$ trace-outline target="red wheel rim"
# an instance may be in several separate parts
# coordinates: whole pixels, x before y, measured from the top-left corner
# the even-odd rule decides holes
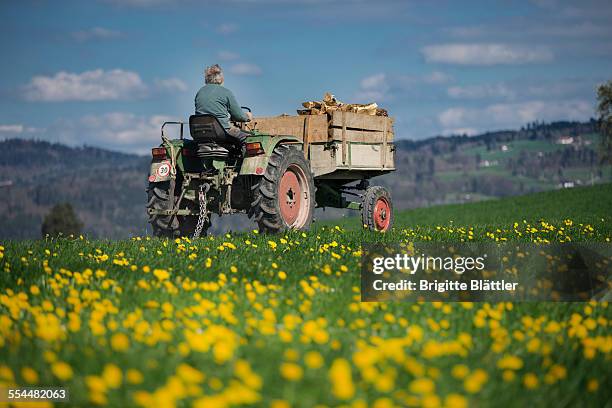
[[[293,225],[296,221],[300,212],[302,193],[298,177],[290,168],[283,175],[280,182],[278,199],[282,218],[289,226]]]
[[[380,231],[385,231],[389,228],[391,216],[391,208],[389,203],[386,198],[380,197],[376,202],[374,209],[374,221],[376,229]]]

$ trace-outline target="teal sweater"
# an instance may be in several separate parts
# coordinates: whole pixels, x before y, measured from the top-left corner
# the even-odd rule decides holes
[[[241,108],[232,92],[228,89],[218,84],[207,84],[198,91],[195,97],[195,114],[211,114],[218,118],[222,126],[226,129],[230,128],[229,120],[237,122],[248,122],[249,120]]]

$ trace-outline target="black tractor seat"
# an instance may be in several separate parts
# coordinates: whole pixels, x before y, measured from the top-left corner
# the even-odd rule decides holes
[[[239,139],[229,134],[223,127],[215,116],[208,114],[190,115],[189,124],[191,137],[198,143],[198,148],[196,155],[201,158],[219,160],[225,160],[234,155],[240,155],[241,149],[241,145]]]

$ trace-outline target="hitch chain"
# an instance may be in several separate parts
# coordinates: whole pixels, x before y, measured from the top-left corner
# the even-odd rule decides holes
[[[199,210],[200,208],[198,219],[195,230],[193,236],[194,239],[199,238],[202,232],[203,227],[205,222],[208,221],[207,209],[206,206],[207,202],[206,195],[210,187],[208,184],[201,184],[199,190],[198,196],[199,206]]]

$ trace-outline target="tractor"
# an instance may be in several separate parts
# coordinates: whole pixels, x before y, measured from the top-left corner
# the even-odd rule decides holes
[[[154,235],[162,237],[198,237],[204,235],[211,225],[211,214],[224,215],[244,212],[256,222],[261,232],[274,233],[290,230],[307,230],[312,222],[315,207],[333,207],[360,210],[363,225],[373,230],[386,231],[392,226],[393,218],[391,195],[387,189],[379,186],[371,187],[368,182],[369,177],[393,170],[393,158],[385,160],[392,165],[383,168],[379,166],[361,168],[354,158],[359,159],[359,152],[353,152],[353,162],[344,165],[333,157],[340,155],[339,150],[346,149],[346,141],[329,139],[322,145],[314,140],[307,140],[312,134],[307,130],[300,134],[280,134],[274,131],[267,132],[256,129],[257,117],[253,122],[244,152],[213,115],[191,115],[188,122],[190,138],[183,137],[185,122],[165,122],[161,128],[161,145],[152,149],[152,159],[149,177],[147,211]],[[170,139],[167,134],[167,126],[177,126],[181,136],[177,139]],[[357,197],[357,201],[347,200],[346,196]],[[382,143],[372,143],[381,149]],[[347,152],[342,150],[342,157],[346,158]]]

